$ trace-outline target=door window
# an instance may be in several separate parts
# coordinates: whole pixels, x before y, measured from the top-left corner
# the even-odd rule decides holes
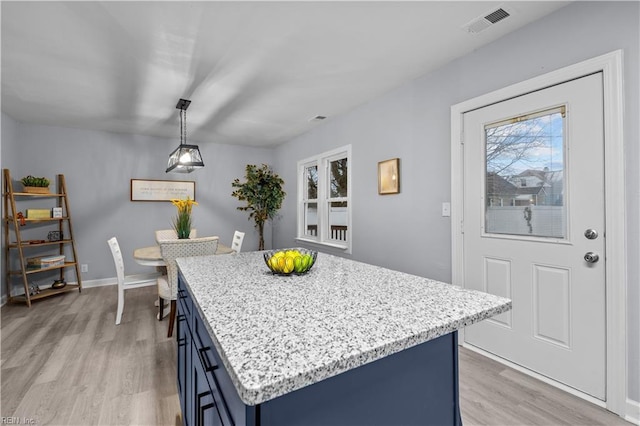
[[[485,139],[485,234],[502,234],[557,238],[562,239],[566,238],[566,219],[567,215],[565,197],[565,107],[550,109],[485,125],[484,131]]]

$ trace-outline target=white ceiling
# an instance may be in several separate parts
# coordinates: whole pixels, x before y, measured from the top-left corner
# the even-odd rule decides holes
[[[175,106],[180,97],[193,101],[187,112],[188,140],[268,147],[283,143],[319,124],[309,119],[322,114],[330,119],[468,53],[569,3],[565,2],[521,1],[507,2],[460,1],[254,2],[9,2],[1,2],[2,110],[14,119],[25,122],[179,138],[179,116]],[[478,34],[468,34],[462,26],[501,6],[513,15]]]

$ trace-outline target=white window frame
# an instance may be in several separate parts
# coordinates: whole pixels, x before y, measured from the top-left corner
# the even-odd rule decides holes
[[[340,249],[350,254],[352,247],[352,203],[351,199],[352,189],[352,163],[351,145],[347,145],[298,161],[297,166],[298,175],[297,222],[297,241],[325,246],[336,249]],[[306,235],[305,208],[307,202],[306,197],[306,168],[317,164],[318,172],[317,203],[317,236]],[[347,197],[331,198],[329,189],[330,179],[329,166],[331,162],[342,158],[347,158]],[[334,202],[340,202],[347,201],[346,223],[347,221],[346,242],[331,239],[329,217],[329,203]]]

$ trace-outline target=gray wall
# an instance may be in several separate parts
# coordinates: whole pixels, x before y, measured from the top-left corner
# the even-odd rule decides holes
[[[296,160],[350,143],[353,150],[352,168],[353,178],[353,258],[445,281],[451,280],[450,220],[441,216],[441,202],[450,200],[450,106],[511,84],[618,49],[624,50],[626,184],[627,189],[628,271],[628,321],[629,397],[636,401],[640,400],[639,340],[640,332],[639,245],[639,208],[640,178],[638,172],[640,156],[638,121],[639,114],[639,26],[640,10],[638,2],[580,2],[571,5],[419,79],[405,85],[340,117],[330,117],[322,126],[276,149],[276,168],[287,184],[286,190],[293,195],[296,190]],[[401,158],[401,194],[380,197],[377,193],[376,162],[393,157]],[[281,219],[274,226],[274,245],[279,247],[295,245],[296,216],[295,195],[285,201]]]
[[[170,202],[130,202],[130,178],[177,180],[194,180],[196,184],[196,197],[199,204],[193,208],[193,220],[200,236],[216,235],[229,246],[235,229],[246,232],[242,250],[257,250],[258,236],[246,213],[235,209],[241,204],[231,196],[233,178],[243,178],[246,164],[271,163],[273,150],[210,144],[199,144],[206,167],[189,174],[168,174],[164,173],[169,152],[178,145],[179,139],[167,139],[19,123],[4,114],[2,118],[2,167],[10,169],[14,182],[28,174],[49,177],[52,181],[57,174],[65,174],[79,261],[89,266],[89,272],[81,275],[83,280],[110,278],[115,277],[115,268],[106,240],[112,236],[117,236],[124,255],[126,274],[153,272],[153,268],[137,265],[130,256],[135,248],[155,244],[154,229],[171,229],[176,209]],[[271,241],[271,232],[268,228],[265,233],[267,246]],[[2,296],[6,293],[3,275]]]

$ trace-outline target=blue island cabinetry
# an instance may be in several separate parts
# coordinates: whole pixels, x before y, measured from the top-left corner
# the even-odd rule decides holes
[[[510,310],[511,301],[497,296],[463,289],[444,283],[319,252],[314,268],[302,276],[276,276],[267,269],[261,252],[243,252],[226,256],[204,256],[176,259],[179,269],[178,304],[178,385],[184,425],[216,425],[330,426],[339,425],[459,425],[457,329]]]
[[[177,337],[178,354],[177,359],[178,389],[184,425],[225,425],[256,424],[246,422],[245,407],[238,397],[207,332],[199,315],[194,310],[192,299],[180,277],[178,293]]]
[[[181,276],[178,295],[178,385],[184,425],[324,425],[352,425],[356,424],[381,425],[417,424],[422,425],[461,425],[458,401],[457,332],[450,333],[430,341],[256,405],[247,405],[242,402],[193,303],[193,299]]]

